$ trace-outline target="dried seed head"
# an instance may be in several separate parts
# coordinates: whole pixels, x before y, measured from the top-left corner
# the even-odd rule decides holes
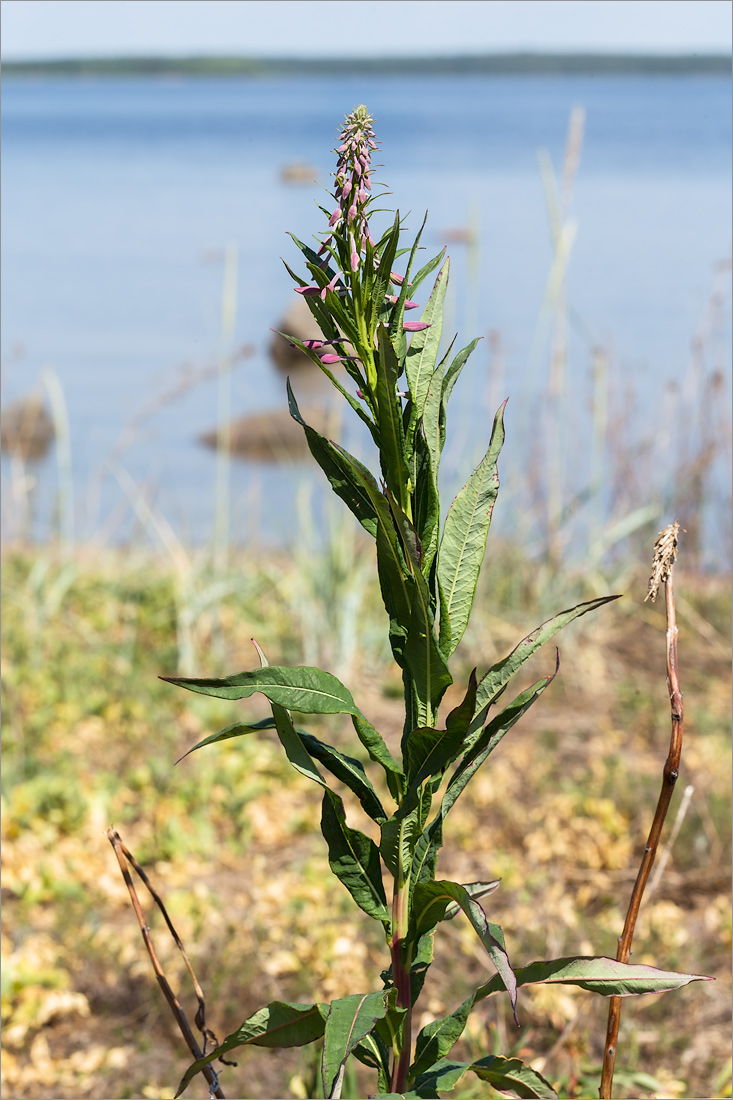
[[[651,599],[654,603],[660,585],[666,582],[669,577],[677,555],[678,546],[679,522],[676,521],[659,533],[655,542],[651,576],[649,581],[648,592],[644,600]]]

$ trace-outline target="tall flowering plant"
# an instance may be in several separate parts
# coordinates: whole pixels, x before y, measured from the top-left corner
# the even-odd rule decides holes
[[[237,722],[194,747],[274,729],[293,768],[322,788],[322,826],[331,870],[364,914],[382,925],[387,951],[386,966],[376,987],[325,1003],[272,1002],[253,1015],[210,1054],[189,1066],[178,1094],[205,1065],[239,1046],[291,1047],[321,1041],[323,1096],[341,1097],[347,1059],[354,1058],[375,1071],[373,1097],[433,1097],[451,1091],[469,1071],[495,1088],[525,1097],[552,1097],[556,1094],[541,1074],[517,1058],[491,1055],[467,1063],[448,1057],[474,1007],[489,996],[507,995],[516,1022],[518,989],[529,983],[570,983],[608,996],[658,992],[686,984],[692,977],[595,957],[572,957],[512,966],[501,927],[491,921],[482,903],[500,884],[494,879],[463,884],[435,876],[447,817],[473,776],[553,680],[558,666],[504,704],[504,689],[529,658],[565,625],[617,597],[602,597],[565,610],[542,624],[486,672],[471,672],[459,704],[439,719],[441,701],[452,680],[450,661],[468,625],[498,488],[497,462],[504,438],[503,404],[495,416],[486,454],[453,501],[442,526],[438,479],[450,395],[477,341],[439,357],[449,262],[442,252],[415,271],[422,228],[409,248],[400,248],[403,229],[399,213],[381,234],[372,229],[372,155],[377,148],[371,115],[360,105],[346,119],[338,143],[333,209],[323,208],[328,228],[315,249],[292,237],[304,257],[308,279],[288,270],[321,329],[321,338],[304,342],[290,338],[323,371],[370,432],[379,458],[380,476],[305,421],[288,382],[289,412],[304,430],[310,451],[331,485],[375,543],[377,567],[394,659],[403,673],[405,715],[399,758],[395,757],[345,685],[327,671],[312,667],[270,666],[258,646],[261,667],[222,679],[170,679],[189,690],[235,701],[260,692],[270,701],[272,716],[253,725]],[[485,951],[488,974],[462,1004],[413,1035],[413,1010],[428,979],[438,928],[462,911]],[[351,756],[294,724],[293,715],[349,715],[358,741]],[[379,845],[349,822],[333,778],[350,789],[380,833]],[[412,297],[435,271],[434,285],[418,321],[404,320],[407,313],[420,308]],[[330,369],[341,362],[350,381],[343,385]]]

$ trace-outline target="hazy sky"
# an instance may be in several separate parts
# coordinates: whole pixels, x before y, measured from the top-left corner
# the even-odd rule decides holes
[[[344,55],[483,53],[498,50],[589,50],[663,52],[731,52],[731,0],[4,0],[0,6],[3,57],[10,59],[96,55],[184,54],[219,54],[319,56],[338,50]]]

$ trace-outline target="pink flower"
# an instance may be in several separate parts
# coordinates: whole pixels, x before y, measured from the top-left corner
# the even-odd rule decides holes
[[[333,278],[320,292],[321,299],[325,301],[327,296],[327,292],[330,290],[335,293],[336,291],[336,284],[340,277],[340,273],[337,273]]]
[[[410,310],[415,308],[419,308],[419,304],[409,299],[404,302],[404,310]],[[387,295],[385,300],[391,303],[391,304],[396,305],[398,301],[398,297],[395,295]]]
[[[352,360],[356,358],[355,356],[338,356],[337,354],[330,354],[318,355],[321,362],[327,365],[334,364],[338,362]]]
[[[403,330],[411,332],[415,332],[424,330],[432,326],[432,323],[418,322],[419,321],[412,322],[408,321],[403,323]]]

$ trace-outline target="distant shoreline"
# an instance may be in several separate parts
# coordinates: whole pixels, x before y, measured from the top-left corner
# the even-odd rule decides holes
[[[732,56],[721,54],[654,55],[582,53],[496,53],[478,56],[336,58],[332,56],[320,59],[288,58],[251,58],[239,56],[141,57],[73,58],[54,60],[5,61],[1,67],[5,77],[252,77],[279,77],[303,75],[371,75],[410,76],[425,75],[550,76],[581,75],[604,76],[686,76],[690,75],[731,76]]]

